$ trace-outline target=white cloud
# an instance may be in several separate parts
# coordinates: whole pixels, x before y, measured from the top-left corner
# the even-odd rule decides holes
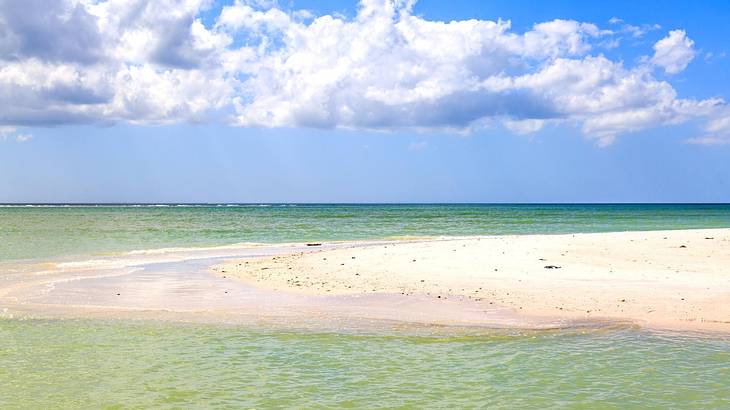
[[[22,143],[23,142],[27,142],[32,140],[33,136],[29,134],[17,134],[18,129],[14,127],[0,126],[0,141],[6,141],[11,138],[13,138],[18,142]]]
[[[615,17],[612,17],[607,21],[611,24],[619,24],[623,22],[623,19],[619,18],[614,16]]]
[[[726,138],[713,136],[705,136],[699,137],[692,138],[685,140],[685,143],[695,145],[705,145],[709,146],[714,145],[726,145],[730,144],[730,138]]]
[[[686,140],[687,143],[703,145],[725,145],[730,144],[730,108],[726,107],[722,107],[721,109],[718,109],[704,127],[704,135]]]
[[[651,31],[658,30],[662,27],[657,24],[646,24],[638,26],[627,24],[622,27],[621,31],[630,34],[634,38],[641,38]]]
[[[125,122],[149,124],[226,119],[240,126],[388,129],[402,128],[467,130],[499,123],[516,133],[536,133],[547,123],[577,127],[600,144],[611,143],[617,135],[663,125],[671,125],[699,117],[710,117],[710,129],[725,103],[718,99],[700,101],[680,98],[670,83],[653,77],[652,65],[662,67],[669,75],[682,71],[694,56],[693,43],[682,30],[676,30],[654,45],[654,54],[632,68],[594,51],[608,44],[619,45],[620,33],[642,34],[655,26],[631,26],[611,18],[611,24],[624,24],[618,31],[606,31],[591,23],[561,20],[538,23],[524,33],[512,31],[510,21],[466,20],[448,22],[427,20],[413,14],[413,0],[362,0],[354,19],[332,14],[317,17],[303,10],[284,10],[272,2],[239,0],[222,8],[211,24],[204,24],[200,13],[210,10],[210,0],[62,0],[31,14],[7,1],[0,4],[0,123],[9,126]]]
[[[528,119],[526,120],[504,120],[503,123],[506,128],[515,133],[523,135],[535,133],[539,131],[543,128],[545,124],[545,120]]]
[[[696,52],[693,48],[694,42],[687,37],[684,30],[671,30],[668,36],[658,41],[654,46],[655,53],[651,59],[652,63],[664,69],[667,74],[675,74],[683,71],[694,57]]]
[[[621,18],[613,17],[607,21],[613,25],[621,25],[613,32],[618,34],[623,33],[628,34],[632,37],[638,39],[644,37],[648,32],[660,29],[662,27],[657,24],[643,24],[638,26],[630,24],[625,23]]]
[[[717,116],[707,123],[705,130],[709,133],[719,134],[726,135],[730,136],[730,108],[726,108],[720,112]]]
[[[220,15],[217,20],[217,26],[230,30],[236,30],[245,29],[253,31],[282,31],[287,29],[292,21],[291,17],[286,13],[281,10],[274,8],[265,11],[257,10],[240,0],[238,0],[232,5],[223,7]]]
[[[686,120],[694,115],[689,107],[722,103],[714,100],[707,102],[679,99],[669,83],[655,79],[646,67],[627,68],[602,56],[590,56],[591,40],[608,34],[594,25],[562,20],[536,24],[531,31],[521,34],[510,32],[510,22],[477,20],[444,22],[427,21],[410,13],[411,3],[398,7],[397,2],[365,2],[357,17],[351,20],[329,16],[320,17],[309,24],[290,21],[288,27],[276,24],[278,35],[267,41],[281,43],[280,47],[259,53],[255,63],[247,66],[249,76],[242,85],[243,95],[236,101],[237,123],[247,126],[291,126],[369,128],[439,128],[468,129],[485,123],[490,118],[501,120],[512,132],[527,133],[539,131],[546,120],[580,125],[585,134],[604,144],[609,143],[619,134]],[[254,22],[265,18],[260,14],[250,20]]]
[[[13,134],[16,130],[16,128],[14,127],[0,126],[0,140],[6,140],[8,136]]]

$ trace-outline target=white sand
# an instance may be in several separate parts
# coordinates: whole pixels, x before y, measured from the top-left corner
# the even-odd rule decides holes
[[[383,244],[354,244],[349,248],[238,260],[213,268],[214,273],[241,280],[266,289],[308,294],[340,295],[345,294],[394,293],[445,300],[463,297],[486,305],[510,307],[524,316],[581,320],[606,318],[636,321],[640,325],[656,328],[730,331],[730,229],[712,229],[589,234],[504,236],[402,242]]]

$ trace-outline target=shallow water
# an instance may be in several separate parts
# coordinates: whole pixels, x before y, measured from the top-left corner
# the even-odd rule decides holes
[[[639,205],[481,205],[464,204],[444,205],[294,205],[271,205],[57,206],[0,206],[0,261],[103,253],[176,246],[205,246],[249,242],[287,242],[377,239],[395,236],[433,236],[559,233],[730,227],[730,205],[643,204]]]
[[[257,319],[249,322],[199,320],[197,324],[180,322],[192,316],[170,316],[168,321],[91,319],[0,319],[0,408],[405,408],[565,408],[730,408],[730,336],[722,335],[661,334],[625,326],[587,327],[548,331],[466,329],[399,323],[382,311],[379,320],[320,320],[314,327],[301,320],[298,327]],[[730,205],[365,205],[211,206],[110,206],[48,207],[0,206],[0,280],[6,285],[33,279],[40,283],[5,296],[25,296],[53,307],[89,305],[121,308],[130,300],[145,302],[140,308],[169,312],[202,304],[231,309],[251,295],[251,289],[222,280],[199,276],[201,267],[217,258],[266,254],[277,247],[170,250],[119,254],[127,250],[228,244],[240,242],[285,242],[383,238],[393,236],[518,234],[730,227]],[[313,306],[310,300],[272,298],[259,308],[269,314],[274,307]],[[196,301],[186,300],[176,292],[183,289]],[[324,303],[342,309],[333,298]],[[45,283],[56,274],[61,281]],[[313,305],[320,315],[326,308]],[[48,259],[65,263],[39,263]]]
[[[70,320],[0,320],[0,408],[227,408],[260,408],[283,407],[310,408],[452,408],[467,407],[542,408],[546,407],[601,408],[660,407],[685,408],[727,408],[730,403],[730,339],[664,335],[631,329],[576,331],[493,331],[477,335],[407,335],[390,331],[366,333],[335,333],[291,332],[230,326],[151,322]]]
[[[158,319],[259,326],[274,325],[284,328],[331,330],[377,328],[380,322],[397,323],[404,328],[426,325],[471,326],[499,328],[542,329],[571,327],[586,324],[567,319],[544,317],[529,317],[520,315],[512,309],[457,296],[441,299],[419,294],[365,292],[345,295],[305,295],[258,288],[253,285],[227,278],[224,273],[213,275],[209,270],[210,266],[230,259],[272,255],[282,252],[310,252],[310,247],[291,245],[278,246],[172,249],[53,264],[39,264],[46,268],[41,271],[34,269],[38,264],[0,264],[0,271],[12,266],[11,272],[0,277],[0,318],[53,318]],[[334,249],[352,245],[347,243],[321,245],[318,249]],[[593,321],[588,325],[615,325],[616,321]]]

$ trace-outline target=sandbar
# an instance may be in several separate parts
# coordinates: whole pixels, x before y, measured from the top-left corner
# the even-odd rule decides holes
[[[398,294],[407,297],[427,298],[445,304],[454,299],[471,301],[484,306],[506,308],[523,317],[576,320],[627,320],[648,328],[682,330],[730,331],[730,228],[685,230],[571,234],[490,236],[367,243],[359,243],[311,252],[301,252],[233,260],[211,267],[212,273],[272,291],[306,295]]]

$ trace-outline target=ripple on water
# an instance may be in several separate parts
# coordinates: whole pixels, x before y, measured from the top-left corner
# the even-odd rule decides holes
[[[552,405],[681,407],[688,408],[718,408],[726,406],[730,397],[730,339],[719,337],[699,337],[653,333],[626,327],[556,331],[490,331],[477,334],[437,334],[297,332],[235,326],[123,321],[59,320],[1,320],[0,325],[0,407],[60,408],[121,405],[132,407],[392,407],[450,407],[491,406],[539,408]]]

